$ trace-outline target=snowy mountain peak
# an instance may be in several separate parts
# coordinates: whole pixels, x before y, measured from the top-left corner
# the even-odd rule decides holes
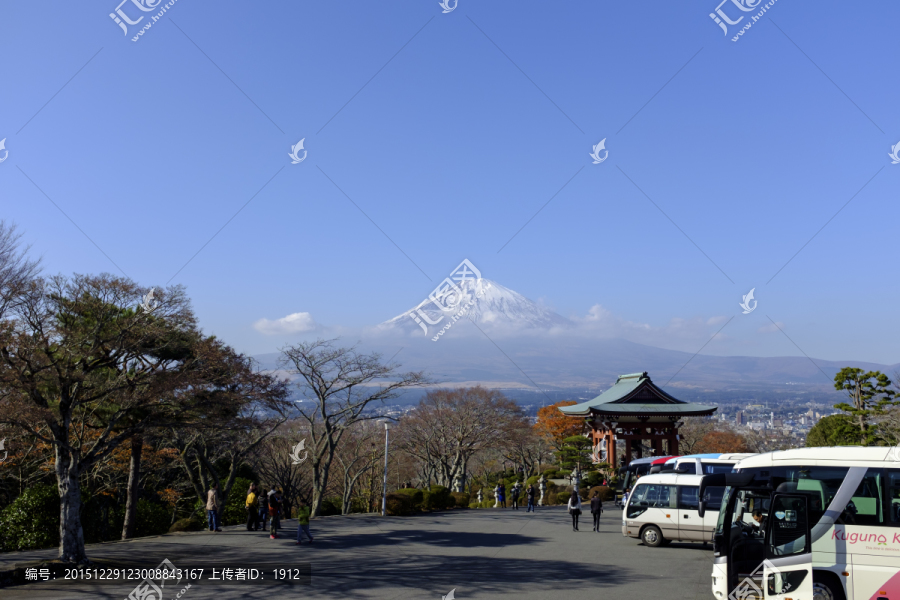
[[[470,319],[480,326],[499,327],[510,330],[527,329],[547,329],[573,326],[572,322],[553,311],[534,302],[514,291],[491,280],[471,278],[456,282],[446,280],[420,304],[381,324],[381,328],[401,328],[408,331],[418,331],[427,336],[433,335],[448,323],[457,321],[461,318]]]

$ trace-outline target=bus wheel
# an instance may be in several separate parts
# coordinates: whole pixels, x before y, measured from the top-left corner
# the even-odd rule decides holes
[[[843,592],[840,588],[835,588],[835,583],[828,578],[822,577],[815,577],[813,584],[813,600],[843,600],[844,596]]]
[[[642,530],[641,537],[643,544],[650,547],[658,547],[663,543],[664,539],[660,531],[656,526],[651,525]]]

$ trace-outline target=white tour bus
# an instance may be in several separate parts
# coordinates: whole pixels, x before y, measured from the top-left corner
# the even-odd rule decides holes
[[[727,453],[723,454],[698,454],[674,457],[668,460],[658,472],[675,472],[701,475],[705,474],[728,473],[736,463],[743,459],[755,455],[751,453]]]
[[[674,541],[710,542],[717,523],[717,514],[712,506],[719,506],[725,487],[707,486],[706,491],[706,515],[701,518],[698,513],[699,503],[699,487],[703,476],[671,473],[643,475],[635,484],[623,513],[622,532],[625,537],[640,538],[645,545],[655,547]]]
[[[714,543],[712,590],[716,599],[867,600],[900,598],[900,448],[872,447],[799,448],[758,455],[739,461],[734,473],[705,475],[699,488],[727,486],[719,508]],[[703,502],[698,513],[703,514],[712,507]]]

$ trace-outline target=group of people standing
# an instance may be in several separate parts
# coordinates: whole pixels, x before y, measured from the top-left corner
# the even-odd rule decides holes
[[[259,492],[256,484],[252,482],[247,494],[245,505],[247,516],[246,531],[267,531],[267,525],[270,521],[269,531],[271,539],[278,539],[278,531],[281,527],[281,519],[284,501],[281,491],[273,486],[268,493]],[[218,484],[213,484],[208,493],[206,509],[207,509],[209,531],[222,532],[218,522],[220,509],[219,502]],[[309,539],[309,543],[314,542],[309,529],[310,509],[300,498],[297,513],[298,524],[296,544],[300,545],[303,534]]]
[[[537,491],[533,483],[525,489],[524,494],[527,505],[526,512],[535,512]],[[497,496],[498,507],[503,508],[507,508],[506,499],[506,487],[501,481],[494,490]],[[518,483],[512,487],[510,497],[512,505],[511,508],[517,510],[519,509],[519,500],[522,493]]]
[[[578,526],[578,521],[582,511],[581,499],[577,490],[572,490],[567,506],[572,519],[573,531],[579,531]],[[600,517],[603,511],[602,501],[597,491],[592,494],[590,501],[590,508],[593,519],[593,532],[599,532],[599,525]]]

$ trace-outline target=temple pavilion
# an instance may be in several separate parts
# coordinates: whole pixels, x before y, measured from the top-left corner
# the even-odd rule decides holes
[[[621,463],[646,456],[664,456],[678,454],[678,428],[683,424],[680,419],[687,417],[712,415],[718,407],[686,402],[676,399],[653,383],[646,372],[620,375],[615,384],[594,399],[571,406],[561,407],[561,412],[568,416],[583,417],[591,429],[594,462],[616,465],[616,440],[622,440],[625,444],[625,454]]]

